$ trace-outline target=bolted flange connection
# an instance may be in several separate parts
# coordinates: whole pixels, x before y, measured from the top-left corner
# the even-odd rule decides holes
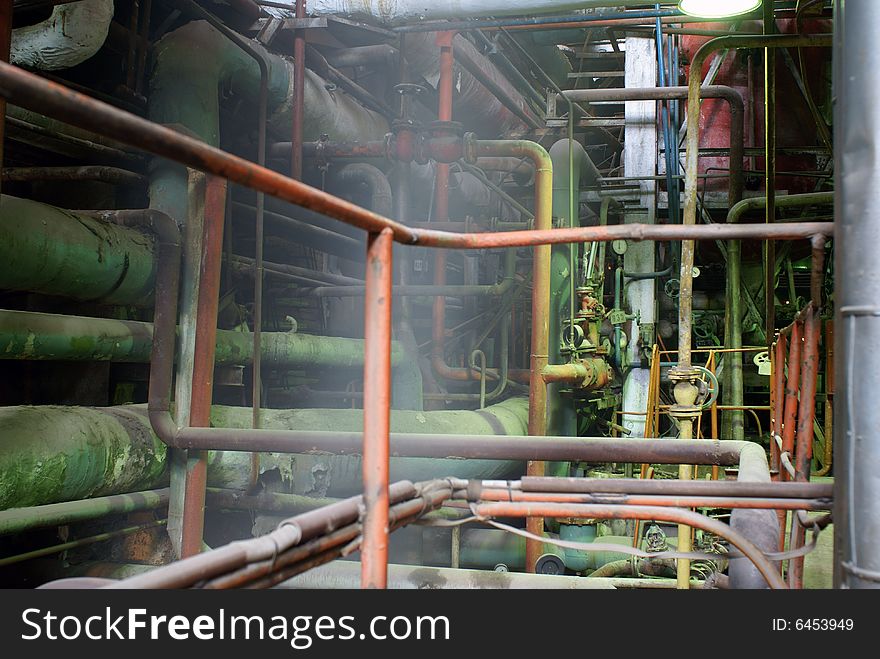
[[[697,399],[701,392],[700,387],[696,384],[701,374],[699,370],[690,365],[679,364],[671,369],[668,376],[670,381],[674,382],[673,395],[676,403],[669,409],[669,415],[677,419],[695,419],[701,411],[701,406],[697,403]]]

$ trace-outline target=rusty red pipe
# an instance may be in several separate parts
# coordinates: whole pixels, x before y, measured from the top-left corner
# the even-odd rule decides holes
[[[788,374],[785,386],[785,397],[783,413],[782,436],[782,451],[790,456],[794,454],[796,421],[798,402],[798,393],[801,364],[801,323],[795,322],[792,327],[789,345],[788,366]],[[788,480],[788,474],[780,471],[783,480]]]
[[[361,583],[363,588],[385,588],[387,584],[389,487],[389,444],[391,397],[391,346],[393,261],[392,257],[393,237],[390,229],[385,229],[378,234],[372,234],[368,240],[365,304],[364,404],[364,429],[362,469],[365,511],[363,530]]]
[[[832,505],[830,500],[817,499],[756,497],[744,498],[733,496],[691,496],[679,495],[562,493],[522,492],[503,489],[483,489],[479,495],[482,501],[549,503],[636,505],[685,508],[758,509],[791,510],[830,510]]]
[[[440,121],[451,122],[453,113],[454,63],[453,40],[455,32],[439,32],[436,37],[436,42],[440,49],[440,75],[437,88],[439,93],[438,116]],[[471,379],[471,369],[455,369],[448,366],[445,360],[445,338],[446,300],[444,296],[438,296],[434,299],[433,308],[431,362],[436,374],[442,378],[451,379]],[[435,193],[432,221],[445,222],[449,220],[449,188],[450,164],[438,163],[436,168]],[[437,286],[446,286],[447,255],[445,251],[439,250],[435,255],[434,263],[433,284]]]
[[[225,179],[208,175],[205,186],[204,222],[200,273],[195,333],[195,348],[193,357],[192,394],[190,408],[190,427],[210,427],[210,412],[212,403],[214,366],[221,273],[227,183]],[[188,557],[202,552],[207,476],[207,455],[205,451],[197,451],[195,455],[189,455],[185,481],[181,547],[181,557]]]
[[[799,482],[809,482],[813,449],[816,392],[819,357],[819,338],[821,327],[822,286],[824,278],[824,262],[825,238],[815,236],[812,242],[811,280],[811,301],[808,307],[809,311],[804,322],[804,356],[801,375],[795,457],[795,480]],[[789,586],[793,588],[803,588],[804,568],[804,560],[801,556],[789,562]],[[791,530],[790,547],[796,549],[804,545],[806,529],[793,521]]]

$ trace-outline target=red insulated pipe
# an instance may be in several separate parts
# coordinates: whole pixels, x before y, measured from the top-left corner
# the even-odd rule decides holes
[[[365,309],[364,384],[364,426],[362,467],[365,511],[363,530],[361,583],[363,588],[386,588],[387,579],[389,517],[389,463],[391,384],[391,348],[393,263],[392,258],[393,236],[391,230],[386,228],[379,233],[370,235],[367,250]]]
[[[799,482],[809,482],[813,447],[816,388],[819,357],[819,339],[821,319],[818,308],[815,303],[811,303],[811,311],[804,323],[804,357],[801,373],[800,396],[794,465],[796,474],[795,480]],[[789,565],[789,587],[794,588],[803,588],[804,564],[803,558],[794,558]],[[793,518],[790,542],[790,549],[796,549],[803,546],[805,539],[805,528]]]
[[[213,388],[214,360],[220,285],[227,183],[224,178],[208,175],[205,185],[204,223],[195,333],[195,346],[193,360],[192,391],[189,426],[194,427],[209,427]],[[181,558],[201,553],[204,527],[204,516],[207,476],[207,456],[205,451],[195,451],[189,456],[186,470],[182,524]]]
[[[801,370],[800,405],[798,412],[797,442],[794,463],[796,481],[805,482],[810,480],[810,469],[813,456],[813,424],[816,418],[816,382],[819,372],[819,338],[822,322],[820,311],[822,304],[822,281],[824,277],[825,255],[825,238],[815,237],[813,241],[813,255],[810,279],[810,302],[807,316],[804,322],[804,364]],[[788,585],[792,588],[804,588],[804,558],[794,558],[788,565]],[[792,549],[798,549],[804,545],[806,529],[793,518],[791,526],[791,540],[789,544]]]
[[[785,360],[786,338],[780,334],[774,346],[774,387],[775,399],[773,403],[773,424],[770,445],[770,464],[771,472],[771,478],[775,481],[780,481],[784,479],[782,463],[780,457],[781,450],[776,441],[776,437],[782,438],[782,431],[784,402],[785,368],[786,364]],[[787,513],[780,510],[777,514],[779,525],[779,549],[781,552],[784,548]],[[782,566],[780,562],[780,570]]]
[[[796,421],[798,402],[798,396],[801,362],[801,322],[795,322],[791,330],[788,361],[788,376],[786,380],[783,424],[782,451],[787,452],[790,456],[794,454]],[[781,471],[782,480],[788,480],[788,472]]]

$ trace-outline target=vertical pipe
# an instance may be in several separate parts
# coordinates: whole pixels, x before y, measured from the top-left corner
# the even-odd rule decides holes
[[[193,363],[192,390],[189,425],[193,427],[209,427],[213,387],[214,357],[215,352],[226,196],[227,180],[208,174],[205,189],[205,217],[200,270],[200,283],[197,305],[197,322],[195,330],[195,349]],[[200,451],[189,454],[184,497],[181,558],[195,555],[201,551],[204,523],[205,491],[207,479],[207,452]]]
[[[690,560],[679,558],[676,562],[677,589],[690,589]],[[683,553],[692,551],[691,527],[679,523],[678,528],[677,551]],[[693,418],[681,418],[679,422],[679,439],[688,440],[693,438]],[[692,467],[682,463],[679,467],[679,480],[692,480]]]
[[[135,80],[135,92],[142,95],[144,78],[149,47],[150,28],[152,5],[152,0],[145,0],[141,19],[140,32],[140,36],[138,40],[137,66]]]
[[[822,289],[824,278],[825,237],[815,235],[812,241],[811,295],[811,308],[805,322],[804,354],[800,392],[800,402],[798,414],[797,443],[795,458],[796,481],[805,482],[810,480],[810,473],[813,447],[816,393],[819,356],[819,336],[821,327]],[[802,557],[791,560],[789,568],[789,587],[796,588],[803,588],[804,560]],[[790,549],[796,549],[804,545],[805,538],[805,528],[797,522],[797,516],[792,515],[792,523]]]
[[[796,482],[804,482],[809,481],[812,451],[817,369],[818,365],[818,340],[820,319],[818,310],[814,305],[804,322],[804,357],[801,372],[800,397],[798,415],[795,457],[794,461]],[[803,588],[803,557],[792,559],[789,563],[788,579],[790,588]],[[794,550],[804,545],[805,529],[798,521],[797,515],[793,514],[791,524],[790,549]]]
[[[786,365],[785,358],[786,338],[779,334],[773,346],[774,354],[773,365],[774,397],[772,403],[772,412],[770,464],[771,472],[775,472],[773,478],[776,482],[783,480],[783,468],[780,457],[781,448],[777,442],[777,437],[781,443],[782,435],[783,412],[784,404],[785,371]],[[787,512],[778,510],[777,514],[780,530],[778,546],[779,551],[784,551]],[[780,570],[783,564],[779,563]]]
[[[841,588],[879,588],[880,584],[880,482],[877,466],[880,459],[880,409],[875,398],[880,385],[880,261],[875,250],[880,241],[880,206],[876,190],[880,189],[880,164],[875,157],[880,139],[880,51],[876,46],[876,36],[880,31],[880,4],[873,2],[836,2],[834,9],[834,108],[835,236],[835,371],[842,382],[835,397],[834,430],[835,499],[834,504],[835,558],[835,586]]]
[[[833,442],[833,419],[834,379],[834,355],[833,320],[826,320],[824,326],[825,368],[825,381],[824,424],[824,436],[825,440],[823,462],[822,468],[816,472],[815,476],[825,476],[830,472],[833,462],[832,456]]]
[[[791,456],[794,452],[795,440],[795,432],[798,402],[798,394],[801,364],[801,322],[795,322],[792,327],[790,339],[788,361],[788,375],[786,381],[782,428],[782,452]],[[788,476],[786,472],[781,472],[781,480],[787,480]]]
[[[10,56],[14,0],[0,0],[0,61],[8,62]],[[0,170],[4,165],[4,152],[5,132],[6,112],[7,102],[5,98],[0,98]]]
[[[547,389],[540,374],[548,364],[549,342],[549,312],[551,281],[551,264],[552,250],[550,244],[534,247],[533,276],[532,319],[529,399],[530,403],[528,429],[529,435],[545,435],[547,423]],[[552,228],[552,166],[548,155],[544,152],[543,163],[535,159],[535,230]],[[542,550],[541,542],[526,540],[526,570],[532,574]],[[526,519],[526,529],[534,535],[542,536],[544,528],[543,517],[531,517]],[[527,466],[527,476],[544,476],[546,469],[546,462],[528,461]]]
[[[365,512],[363,525],[362,560],[362,588],[385,588],[387,583],[388,541],[388,510],[390,409],[391,393],[391,317],[393,270],[393,232],[387,228],[376,234],[371,234],[368,241],[365,289],[364,410],[363,458],[362,462]]]
[[[291,177],[297,180],[302,180],[302,150],[304,115],[304,88],[305,66],[305,48],[306,42],[303,30],[297,30],[294,39],[294,71],[292,120]],[[296,0],[295,9],[295,18],[304,19],[306,15],[306,0]]]
[[[252,425],[255,430],[261,427],[262,383],[262,321],[263,315],[262,304],[264,277],[263,253],[264,249],[264,218],[265,194],[259,190],[256,194],[255,209],[255,244],[254,277],[253,340],[252,390]],[[257,156],[259,165],[264,167],[266,159],[266,139],[268,115],[268,93],[269,75],[268,66],[264,58],[258,54],[251,53],[258,62],[260,70],[260,83],[258,105],[258,135]],[[260,457],[258,452],[252,452],[251,457],[251,486],[255,486],[260,476]]]
[[[126,87],[131,91],[135,90],[136,78],[136,60],[138,48],[138,29],[140,9],[139,0],[132,0],[130,3],[130,18],[128,40],[128,50],[126,58]]]
[[[436,37],[436,43],[440,49],[440,75],[437,87],[439,96],[438,105],[438,121],[451,121],[453,116],[454,60],[453,41],[455,32],[439,32]],[[449,185],[450,165],[445,163],[437,163],[433,207],[431,220],[442,222],[449,219]],[[434,298],[433,309],[432,342],[432,363],[437,364],[445,363],[445,324],[446,298],[442,294]],[[435,253],[434,264],[433,283],[438,286],[446,285],[447,251],[439,248]]]
[[[764,57],[765,77],[765,189],[766,195],[765,220],[768,224],[775,222],[776,211],[775,196],[776,156],[776,49],[772,47],[765,47]],[[764,243],[764,260],[766,265],[765,282],[765,312],[766,316],[765,335],[769,337],[773,336],[775,325],[775,244],[771,239]],[[774,11],[775,2],[765,2],[763,7],[764,35],[776,34]]]
[[[742,248],[741,241],[728,241],[727,262],[727,290],[726,299],[727,315],[726,320],[727,332],[725,347],[733,349],[742,349],[742,302],[741,279]],[[728,352],[724,357],[730,393],[727,397],[727,404],[740,408],[744,405],[743,359],[741,352]],[[740,409],[726,412],[727,421],[726,426],[731,434],[724,438],[740,440],[744,438],[744,412]]]

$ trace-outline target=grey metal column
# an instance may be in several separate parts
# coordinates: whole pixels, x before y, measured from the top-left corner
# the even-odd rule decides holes
[[[835,3],[834,32],[835,138],[834,143],[836,200],[835,205],[835,300],[836,374],[840,383],[835,404],[834,430],[835,500],[835,586],[842,588],[880,588],[880,442],[880,407],[875,403],[880,377],[880,260],[876,257],[880,246],[880,161],[876,152],[880,149],[880,53],[875,36],[880,32],[880,3],[854,0]]]

